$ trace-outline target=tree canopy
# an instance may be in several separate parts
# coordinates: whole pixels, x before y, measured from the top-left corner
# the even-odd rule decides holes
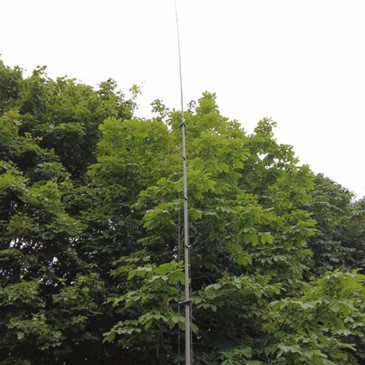
[[[152,102],[153,118],[136,118],[138,87],[133,87],[129,97],[120,91],[115,81],[109,79],[95,88],[65,77],[54,79],[47,76],[45,67],[39,67],[27,78],[20,67],[10,67],[0,63],[0,365],[79,364],[177,364],[183,360],[184,320],[179,308],[184,280],[182,260],[182,180],[180,137],[180,111],[170,109],[159,100]],[[363,364],[365,360],[365,284],[364,268],[365,246],[365,201],[355,199],[350,191],[321,174],[315,175],[308,166],[300,164],[292,146],[280,144],[274,134],[276,123],[267,117],[260,120],[251,134],[239,122],[221,115],[214,93],[204,92],[196,102],[189,103],[185,116],[187,127],[188,175],[192,281],[194,365],[253,365],[324,365]]]

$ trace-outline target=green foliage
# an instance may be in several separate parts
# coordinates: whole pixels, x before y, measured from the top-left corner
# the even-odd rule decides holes
[[[2,314],[0,322],[0,327],[3,333],[3,337],[0,345],[1,353],[7,353],[7,357],[12,357],[16,358],[18,353],[24,352],[24,359],[32,359],[36,360],[42,351],[51,349],[60,345],[62,336],[61,332],[54,329],[47,323],[46,318],[45,303],[40,297],[40,284],[35,281],[23,281],[19,283],[9,285],[0,289],[0,304],[2,308]]]
[[[315,188],[311,194],[312,198],[306,209],[310,212],[317,223],[317,234],[309,242],[310,247],[315,254],[314,259],[311,265],[315,274],[323,273],[330,270],[334,270],[337,267],[363,268],[363,263],[364,253],[363,249],[364,237],[363,224],[364,220],[363,201],[353,201],[353,194],[343,187],[320,174],[314,178]]]
[[[111,78],[94,88],[65,77],[52,79],[47,76],[45,67],[39,67],[27,78],[19,67],[9,68],[0,62],[0,364],[92,364],[169,364],[182,362],[184,323],[181,288],[185,279],[182,267],[183,180],[180,141],[181,112],[167,108],[159,99],[151,103],[155,118],[145,119],[133,117],[140,88],[133,86],[128,100]],[[190,103],[184,116],[187,126],[189,221],[192,278],[194,363],[198,365],[333,364],[363,364],[365,360],[364,343],[364,297],[365,217],[364,200],[354,201],[352,193],[322,175],[315,176],[307,165],[300,165],[291,146],[277,143],[274,134],[275,122],[267,118],[260,120],[252,134],[247,134],[238,121],[231,121],[221,115],[213,93],[205,92],[198,101]]]
[[[129,266],[127,279],[129,283],[127,285],[129,289],[123,295],[110,297],[108,301],[124,319],[116,323],[105,335],[105,342],[117,341],[118,345],[124,350],[123,360],[128,362],[130,357],[134,358],[136,351],[144,351],[145,360],[151,357],[151,361],[155,361],[161,364],[169,364],[172,358],[176,357],[176,345],[174,341],[177,335],[177,326],[181,330],[185,329],[184,317],[177,311],[180,297],[179,284],[184,284],[184,274],[182,270],[182,262],[173,261],[156,266],[155,264],[146,264],[142,266],[131,265],[131,260],[121,259],[119,265],[124,261],[124,265],[114,271],[113,275],[124,277],[127,273],[125,263]],[[193,331],[198,330],[193,324]]]
[[[0,58],[0,112],[1,114],[5,113],[9,109],[14,106],[15,103],[19,96],[19,83],[22,79],[22,70],[18,67],[11,68],[5,65]]]
[[[319,279],[313,279],[310,283],[303,285],[302,294],[294,298],[285,298],[279,301],[271,303],[268,315],[268,323],[265,327],[271,338],[275,340],[274,344],[265,349],[266,353],[274,355],[274,364],[318,364],[322,365],[333,364],[358,364],[356,357],[363,352],[361,347],[363,342],[365,321],[364,304],[365,295],[364,276],[357,273],[345,273],[337,271],[325,275]],[[360,344],[357,355],[356,344]]]

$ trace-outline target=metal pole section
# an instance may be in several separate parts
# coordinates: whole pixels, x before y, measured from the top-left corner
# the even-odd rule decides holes
[[[179,65],[180,85],[181,107],[181,125],[180,123],[182,138],[183,180],[184,210],[184,259],[185,281],[185,290],[184,288],[185,295],[183,304],[185,308],[185,365],[192,365],[191,346],[191,320],[190,316],[191,310],[190,285],[190,253],[189,236],[188,223],[189,225],[188,216],[188,198],[187,175],[186,137],[186,126],[184,116],[183,86],[182,73],[181,52],[179,30],[178,14],[176,0],[175,1],[176,24],[178,47]]]

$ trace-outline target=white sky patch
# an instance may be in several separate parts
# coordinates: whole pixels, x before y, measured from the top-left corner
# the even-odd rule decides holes
[[[302,163],[309,163],[315,172],[321,172],[353,191],[361,198],[365,193],[365,173],[363,158],[365,154],[365,50],[364,46],[365,26],[363,19],[365,4],[362,0],[178,0],[183,68],[185,103],[198,98],[206,90],[217,93],[221,112],[229,118],[239,120],[247,131],[252,131],[258,120],[269,116],[279,123],[276,134],[279,141],[293,146]],[[66,75],[94,85],[112,76],[125,93],[134,84],[144,84],[138,115],[149,116],[150,102],[157,98],[163,99],[169,107],[179,107],[179,86],[174,0],[4,0],[1,5],[2,19],[0,23],[0,54],[7,65],[18,65],[30,71],[38,65],[47,65],[50,77]]]

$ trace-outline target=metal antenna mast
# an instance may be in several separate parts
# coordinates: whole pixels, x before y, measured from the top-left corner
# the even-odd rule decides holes
[[[184,116],[183,84],[182,75],[181,51],[180,42],[179,27],[178,14],[176,0],[174,0],[175,6],[176,22],[177,38],[178,46],[179,66],[180,86],[181,108],[181,121],[180,125],[182,137],[182,148],[183,170],[184,219],[184,263],[185,277],[184,300],[180,305],[184,305],[185,311],[185,365],[191,365],[192,363],[191,325],[191,309],[190,286],[191,279],[190,274],[190,251],[189,236],[188,223],[189,225],[188,216],[188,199],[187,176],[186,138],[186,126]]]

